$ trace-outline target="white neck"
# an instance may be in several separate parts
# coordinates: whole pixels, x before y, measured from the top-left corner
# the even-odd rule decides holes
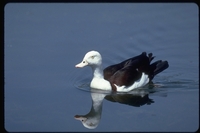
[[[102,79],[104,78],[103,73],[102,67],[100,66],[94,66],[92,67],[93,73],[93,78],[97,78]]]

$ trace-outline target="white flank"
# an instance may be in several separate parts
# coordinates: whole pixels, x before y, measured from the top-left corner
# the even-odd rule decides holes
[[[148,75],[147,75],[144,73],[142,73],[142,77],[136,81],[135,81],[133,85],[129,86],[128,87],[123,85],[124,86],[118,86],[115,84],[114,84],[116,87],[118,92],[127,92],[132,90],[146,85],[149,81]]]

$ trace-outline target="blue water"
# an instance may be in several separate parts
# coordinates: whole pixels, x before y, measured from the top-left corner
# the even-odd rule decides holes
[[[95,3],[91,4],[87,3],[78,4],[62,3],[9,3],[4,7],[5,27],[4,32],[5,40],[4,49],[5,53],[4,62],[5,69],[4,73],[5,79],[4,92],[5,130],[10,131],[53,131],[57,132],[62,131],[66,132],[71,131],[130,131],[134,132],[141,131],[196,131],[199,127],[199,68],[198,63],[199,35],[199,21],[198,6],[193,3],[154,3],[150,4],[144,3],[108,4]],[[89,67],[78,69],[74,66],[81,61],[86,52],[91,50],[97,50],[102,54],[104,67],[124,60],[137,55],[144,51],[151,52],[156,56],[154,60],[167,60],[169,63],[169,68],[158,75],[153,80],[155,85],[150,92],[147,88],[143,89],[148,92],[148,98],[154,101],[150,104],[144,104],[138,107],[119,102],[120,98],[115,102],[110,99],[102,98],[102,103],[101,118],[98,125],[95,129],[89,129],[84,127],[81,122],[74,119],[74,115],[85,115],[90,111],[92,104],[92,95],[89,89],[88,84],[92,77],[92,72]],[[98,97],[102,92],[96,92]]]

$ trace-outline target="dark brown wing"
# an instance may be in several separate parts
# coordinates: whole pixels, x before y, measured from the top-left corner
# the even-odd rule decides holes
[[[122,69],[121,69],[114,73],[114,75],[112,75],[109,79],[109,81],[113,84],[119,85],[120,86],[124,85],[126,86],[130,86],[132,84],[141,77],[142,73],[136,70],[131,68],[131,66],[127,67],[126,67]]]
[[[146,56],[146,52],[143,52],[142,54],[132,58],[126,60],[118,64],[113,65],[108,67],[104,69],[104,78],[112,83],[114,83],[121,86],[121,85],[125,85],[128,86],[132,84],[141,77],[143,71],[144,72],[148,74],[149,70],[150,58]]]
[[[161,72],[169,67],[169,65],[167,61],[158,60],[150,65],[150,63],[154,58],[153,54],[151,53],[149,53],[147,57],[146,52],[143,52],[143,53],[139,55],[126,60],[118,64],[113,65],[108,67],[104,69],[104,79],[105,79],[111,82],[111,85],[115,84],[120,85],[118,86],[124,85],[128,86],[132,84],[137,80],[140,79],[143,72],[149,76],[150,80],[152,80],[155,75]]]

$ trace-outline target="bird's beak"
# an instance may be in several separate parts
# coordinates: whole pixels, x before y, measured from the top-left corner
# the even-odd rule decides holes
[[[77,115],[76,115],[73,117],[77,120],[80,120],[81,116]]]
[[[88,65],[89,64],[85,61],[83,64],[83,60],[82,62],[76,65],[75,67],[77,68],[81,68]]]
[[[84,121],[88,119],[82,115],[76,115],[73,117],[77,120],[80,120],[82,123]],[[82,120],[83,120],[83,121],[82,121]]]

